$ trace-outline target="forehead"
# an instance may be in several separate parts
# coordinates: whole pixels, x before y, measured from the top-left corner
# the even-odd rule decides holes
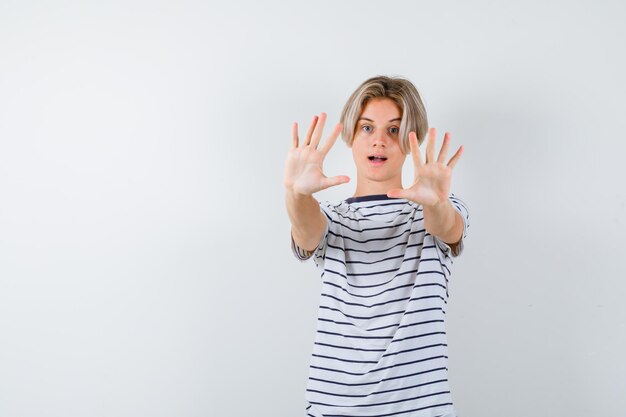
[[[384,98],[378,98],[370,99],[366,104],[361,113],[360,118],[365,118],[376,121],[383,122],[387,122],[397,118],[401,118],[401,111],[397,104],[392,99],[382,97]]]

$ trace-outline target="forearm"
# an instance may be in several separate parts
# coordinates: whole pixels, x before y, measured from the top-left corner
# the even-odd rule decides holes
[[[295,193],[287,188],[286,193],[286,206],[292,227],[291,232],[295,243],[301,248],[310,252],[314,251],[323,235],[326,225],[326,219],[320,210],[318,201],[311,195],[304,195]]]
[[[459,213],[453,207],[448,199],[435,206],[423,206],[425,230],[432,235],[436,236],[446,243],[452,244],[456,243],[461,239],[463,231],[463,221]]]

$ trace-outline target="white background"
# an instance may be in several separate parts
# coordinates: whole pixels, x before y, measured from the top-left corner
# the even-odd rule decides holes
[[[328,112],[328,134],[350,93],[365,79],[380,74],[405,76],[413,81],[425,99],[431,126],[452,133],[453,144],[466,149],[454,172],[453,191],[470,206],[471,224],[463,256],[455,262],[448,316],[451,389],[459,417],[626,416],[626,330],[624,242],[626,220],[624,107],[626,62],[624,51],[626,8],[624,1],[349,1],[213,3],[197,1],[40,2],[3,0],[0,4],[0,416],[304,416],[304,395],[321,283],[312,263],[300,264],[291,254],[281,175],[294,120],[305,130],[313,114]],[[324,165],[328,175],[349,174],[353,182],[318,194],[317,198],[335,200],[352,196],[355,177],[350,151],[339,140]]]

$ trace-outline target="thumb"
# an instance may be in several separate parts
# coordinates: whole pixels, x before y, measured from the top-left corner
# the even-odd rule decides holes
[[[324,189],[341,184],[349,182],[349,177],[344,175],[339,175],[341,176],[328,177],[323,179],[321,182],[322,189]]]
[[[399,188],[393,188],[395,189],[390,189],[387,194],[388,197],[393,198],[400,198],[409,199],[409,194],[408,190],[403,189]]]

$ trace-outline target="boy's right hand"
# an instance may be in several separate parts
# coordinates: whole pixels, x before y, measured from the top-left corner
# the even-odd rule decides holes
[[[324,112],[319,117],[315,116],[303,141],[300,143],[298,136],[298,126],[295,121],[292,126],[292,136],[293,140],[292,147],[289,151],[286,162],[284,174],[284,185],[287,190],[299,195],[311,195],[316,192],[333,186],[348,182],[350,177],[343,175],[327,178],[323,172],[323,160],[335,142],[342,129],[342,124],[338,124],[322,146],[318,149],[326,117]]]

